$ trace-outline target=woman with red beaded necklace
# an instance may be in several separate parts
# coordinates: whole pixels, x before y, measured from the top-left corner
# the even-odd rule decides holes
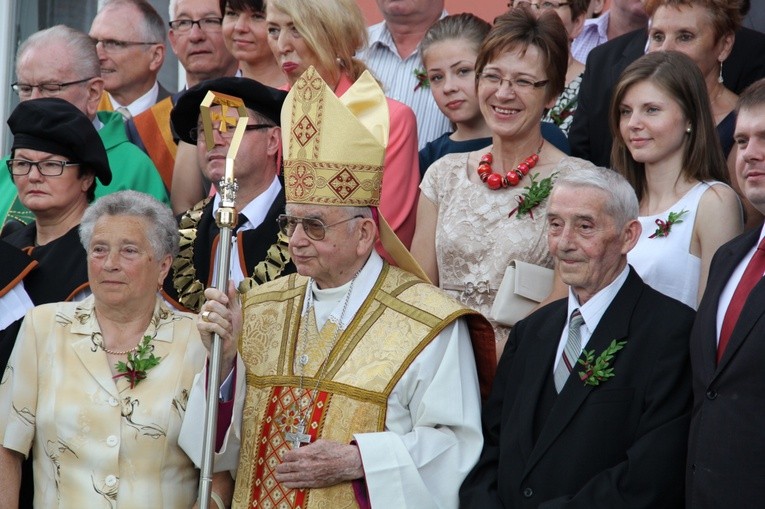
[[[476,62],[477,95],[481,111],[492,133],[492,145],[476,152],[448,155],[432,165],[423,180],[412,252],[433,282],[466,304],[488,315],[506,267],[513,258],[552,268],[553,262],[546,248],[545,212],[547,191],[557,172],[574,170],[591,163],[567,156],[543,139],[540,129],[540,120],[545,108],[549,108],[563,89],[568,61],[568,42],[565,28],[555,12],[543,12],[538,18],[525,8],[518,8],[500,16],[484,41]],[[499,353],[503,348],[509,329],[494,323]],[[567,295],[565,286],[556,276],[556,285],[545,302]]]

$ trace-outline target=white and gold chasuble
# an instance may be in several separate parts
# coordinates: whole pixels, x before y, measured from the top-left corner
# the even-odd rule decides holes
[[[300,322],[308,279],[297,275],[281,278],[245,295],[243,305],[245,322],[239,352],[247,369],[240,458],[233,507],[301,508],[328,507],[336,509],[358,507],[351,482],[322,489],[290,490],[279,485],[273,477],[274,470],[291,446],[285,439],[285,432],[293,431],[302,414],[307,414],[305,431],[314,443],[319,437],[349,444],[355,434],[384,431],[388,397],[398,381],[421,351],[447,326],[461,316],[474,313],[408,273],[386,264],[371,291],[346,328],[337,337],[333,348],[337,324],[329,319],[319,332],[312,311],[307,326]],[[296,359],[305,354],[309,360],[304,368],[303,389],[299,389],[301,366]]]

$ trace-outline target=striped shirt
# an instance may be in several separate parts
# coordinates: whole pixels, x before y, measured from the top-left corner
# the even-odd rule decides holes
[[[403,60],[399,55],[394,40],[384,21],[369,27],[369,46],[357,55],[369,68],[382,84],[387,96],[405,104],[413,110],[417,119],[418,149],[422,149],[428,142],[452,130],[449,121],[438,108],[428,87],[414,89],[419,83],[413,71],[424,67],[419,54],[419,48]],[[442,17],[447,14],[444,10]]]
[[[597,18],[585,20],[584,26],[581,32],[573,41],[571,47],[572,56],[579,62],[586,63],[586,59],[589,53],[592,49],[608,40],[607,33],[608,26],[609,12],[606,12]]]

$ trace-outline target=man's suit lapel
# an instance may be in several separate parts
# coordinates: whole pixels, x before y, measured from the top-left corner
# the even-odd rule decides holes
[[[645,45],[647,40],[647,32],[641,29],[641,30],[635,32],[632,38],[628,44],[626,44],[620,58],[611,69],[612,77],[612,83],[617,84],[621,75],[621,74],[627,66],[644,54]]]
[[[155,104],[172,95],[167,89],[163,87],[161,83],[158,83],[158,95]]]
[[[765,312],[765,278],[762,278],[754,288],[747,299],[739,318],[731,334],[729,342],[715,371],[715,377],[724,370],[748,336],[750,331]],[[760,229],[755,229],[741,239],[742,243],[733,248],[731,254],[726,259],[724,272],[726,276],[718,290],[716,302],[718,302],[720,294],[731,274],[746,253],[755,244],[759,237]],[[713,351],[716,355],[716,330],[713,326],[713,338],[711,342],[714,347]]]
[[[552,376],[552,368],[558,345],[558,340],[566,320],[567,304],[566,298],[553,305],[555,309],[550,312],[544,326],[538,330],[529,347],[529,353],[527,359],[527,366],[540,366],[539,376],[534,377],[531,381],[531,385],[521,392],[522,396],[519,414],[529,418],[522,419],[520,432],[523,457],[528,459],[534,445],[534,418],[537,406],[542,398],[542,391],[545,385],[546,377]]]
[[[642,291],[642,282],[631,267],[630,272],[627,279],[606,311],[585,347],[586,350],[594,350],[596,358],[614,340],[628,340],[625,349],[630,347],[628,335],[630,323],[629,319],[633,314],[633,310]],[[578,366],[571,374],[558,397],[544,425],[527,463],[524,475],[528,473],[544,454],[566,427],[588,395],[595,387],[586,384],[580,380]],[[546,368],[545,375],[551,376],[551,369]],[[618,352],[613,363],[618,363]],[[618,376],[618,368],[614,375]]]
[[[276,219],[279,215],[284,213],[286,204],[286,197],[283,187],[271,205],[263,222],[254,229],[249,230],[237,233],[238,237],[239,259],[236,261],[242,265],[242,272],[248,277],[252,277],[252,272],[255,265],[260,262],[266,259],[268,249],[276,242],[279,231]]]
[[[715,373],[726,363],[731,355],[729,351],[721,361],[720,367],[717,363],[716,359],[717,349],[717,330],[716,319],[720,297],[731,275],[745,254],[755,243],[759,235],[759,230],[755,229],[724,245],[716,252],[714,267],[710,272],[706,288],[697,313],[697,324],[693,327],[699,332],[701,337],[699,346],[702,357],[702,367],[704,371],[704,379],[710,381]],[[734,350],[740,346],[742,338],[734,344],[734,340],[738,335],[740,327],[736,327],[727,349]],[[762,282],[756,289],[762,287]]]

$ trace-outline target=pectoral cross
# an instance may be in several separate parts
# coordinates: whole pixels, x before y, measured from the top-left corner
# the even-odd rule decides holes
[[[292,427],[297,431],[289,432],[285,432],[285,441],[291,443],[292,448],[295,449],[299,448],[303,444],[307,444],[311,442],[311,436],[305,433],[305,423],[301,420],[297,425]]]

